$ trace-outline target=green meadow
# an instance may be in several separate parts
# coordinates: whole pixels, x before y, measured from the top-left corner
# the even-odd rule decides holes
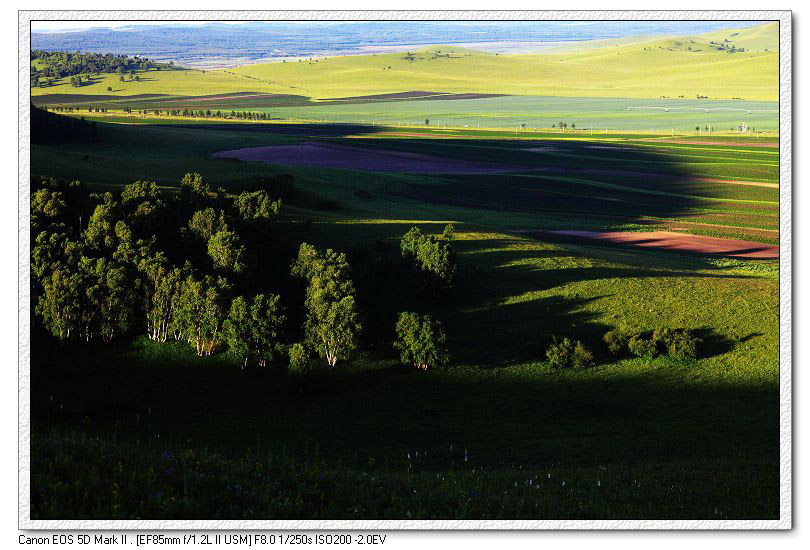
[[[731,54],[708,47],[717,36],[666,39],[532,55],[494,55],[437,45],[406,60],[401,53],[249,66],[219,71],[150,71],[147,78],[117,87],[110,74],[87,86],[34,89],[33,102],[46,105],[84,105],[68,115],[96,122],[96,140],[31,145],[31,174],[80,181],[96,192],[117,191],[136,180],[154,181],[165,194],[177,194],[184,174],[197,171],[227,201],[265,181],[289,180],[278,216],[259,238],[269,244],[260,262],[287,310],[290,334],[301,330],[304,288],[289,279],[289,268],[302,242],[347,253],[363,329],[353,356],[333,367],[313,357],[305,373],[288,369],[286,360],[243,371],[224,351],[201,357],[185,341],[158,343],[137,330],[108,342],[60,344],[32,320],[32,518],[177,519],[773,519],[779,517],[779,268],[777,260],[753,260],[553,238],[552,230],[668,231],[779,244],[779,148],[774,133],[739,133],[729,128],[745,122],[764,131],[776,130],[775,104],[777,55],[769,26],[744,31],[737,42],[751,51]],[[510,165],[504,173],[405,173],[213,158],[218,151],[315,142],[391,154]],[[438,299],[425,298],[401,269],[400,239],[412,226],[437,236],[449,222],[455,225],[456,283]],[[402,365],[392,345],[397,314],[407,309],[431,315],[446,329],[450,365],[425,371]],[[688,329],[700,339],[697,357],[613,355],[602,337],[620,328],[647,334],[662,328]],[[198,97],[241,92],[290,94],[275,105],[236,95],[210,101],[216,109],[261,111],[283,120],[258,123],[123,112],[205,104]],[[595,356],[592,367],[553,368],[545,352],[556,337],[580,340]],[[517,95],[468,99],[322,101],[335,98],[413,91]],[[667,105],[736,109],[707,112],[626,109]],[[87,101],[112,112],[87,113],[80,94],[105,95]],[[564,130],[548,128],[560,121],[577,124]],[[708,94],[713,101],[673,98]],[[172,97],[132,98],[134,94],[167,94]]]

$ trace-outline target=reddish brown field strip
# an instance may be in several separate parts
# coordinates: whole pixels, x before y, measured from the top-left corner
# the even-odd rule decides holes
[[[410,92],[387,93],[381,94],[332,98],[320,100],[325,103],[332,102],[342,102],[346,101],[353,102],[378,101],[401,100],[419,100],[423,99],[440,100],[479,99],[505,96],[507,94],[483,93],[462,93],[440,92],[418,91],[408,91]]]
[[[203,96],[188,97],[165,101],[164,103],[176,103],[200,101],[217,101],[224,100],[245,99],[268,98],[277,98],[300,97],[287,94],[257,93],[242,93],[238,94],[211,95]]]
[[[580,169],[578,170],[569,170],[573,172],[592,175],[621,176],[660,179],[669,179],[686,182],[707,183],[717,183],[774,188],[779,189],[779,183],[749,181],[729,180],[713,178],[689,177],[686,178],[678,175],[612,169]],[[527,150],[539,150],[539,148]]]
[[[716,183],[733,184],[739,185],[763,187],[770,188],[779,188],[779,184],[777,183],[760,182],[746,181],[728,180],[709,178],[692,178],[687,181],[712,183]]]
[[[406,99],[429,96],[443,95],[446,92],[418,91],[408,91],[404,92],[388,93],[367,95],[330,98],[323,100],[324,101],[364,100],[369,99],[374,100],[397,99]]]
[[[611,243],[664,249],[750,259],[775,259],[779,257],[779,247],[755,242],[688,234],[666,231],[640,232],[601,232],[577,230],[558,230],[547,232],[558,235],[599,240]]]

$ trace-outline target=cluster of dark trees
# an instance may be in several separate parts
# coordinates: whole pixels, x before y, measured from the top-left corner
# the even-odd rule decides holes
[[[273,118],[268,116],[266,112],[238,111],[232,110],[230,113],[219,110],[215,111],[208,110],[197,110],[185,108],[181,110],[176,109],[164,111],[171,116],[178,116],[196,118],[226,118],[244,120],[270,120]],[[160,115],[163,111],[155,109],[154,113]]]
[[[282,203],[264,187],[229,196],[221,189],[215,190],[198,174],[185,174],[178,189],[163,189],[153,182],[136,181],[119,192],[94,193],[80,183],[44,177],[32,182],[31,213],[32,247],[32,300],[38,324],[61,342],[107,342],[124,335],[141,333],[158,342],[187,341],[200,357],[226,350],[240,366],[265,366],[283,356],[298,364],[314,353],[333,366],[357,348],[361,325],[356,291],[346,254],[301,243],[291,264],[277,261],[281,255],[274,242],[274,227]],[[412,312],[402,312],[397,320],[395,346],[404,362],[424,368],[447,364],[446,338],[438,322]],[[450,244],[451,226],[439,237],[425,234],[414,227],[401,241],[402,257],[437,288],[449,288],[456,265]],[[272,292],[297,280],[304,286],[303,308],[285,303],[280,292]],[[303,330],[293,330],[288,319],[300,317]]]
[[[71,76],[85,76],[85,80],[89,80],[91,75],[104,73],[133,74],[138,71],[170,69],[174,68],[173,62],[165,63],[159,63],[144,57],[108,54],[55,51],[32,50],[30,56],[32,62],[30,70],[31,87],[45,87],[53,84],[53,80]],[[74,86],[81,85],[81,80],[72,81]],[[37,67],[33,62],[38,60]]]
[[[552,128],[558,127],[563,130],[568,128],[568,124],[564,121],[560,121],[558,125],[552,123]],[[571,129],[576,129],[576,127],[575,123],[571,123]]]
[[[211,190],[198,174],[187,174],[181,182],[180,193],[163,191],[153,182],[138,181],[125,187],[120,193],[91,193],[83,184],[44,177],[34,182],[31,203],[32,255],[32,281],[35,309],[45,329],[61,341],[108,341],[141,328],[153,340],[185,339],[192,344],[199,355],[212,354],[224,338],[234,338],[234,348],[261,363],[272,357],[272,346],[265,350],[267,341],[249,337],[237,330],[241,304],[249,304],[248,311],[267,319],[271,328],[279,322],[278,301],[272,294],[254,293],[236,300],[237,294],[251,288],[249,272],[257,266],[239,234],[259,230],[276,218],[281,204],[264,190],[247,191],[231,199]],[[231,323],[225,323],[232,308],[235,316]],[[260,331],[272,340],[273,331]]]
[[[715,49],[729,53],[745,52],[747,50],[741,47],[739,48],[734,45],[730,40],[726,39],[724,42],[720,42],[710,41],[709,45]]]

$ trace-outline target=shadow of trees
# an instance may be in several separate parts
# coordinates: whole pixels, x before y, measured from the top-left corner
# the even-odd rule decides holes
[[[459,261],[455,287],[447,293],[425,293],[411,274],[407,263],[401,258],[397,239],[377,240],[350,249],[350,262],[365,318],[363,339],[366,347],[377,351],[384,356],[395,356],[390,349],[396,315],[402,310],[426,311],[443,322],[448,333],[454,363],[497,367],[526,362],[541,362],[545,360],[545,350],[555,336],[578,339],[595,352],[599,361],[613,361],[601,337],[613,327],[601,320],[607,312],[600,311],[599,301],[612,295],[581,295],[569,289],[583,288],[578,283],[598,280],[712,278],[727,280],[744,279],[745,275],[697,271],[690,259],[655,268],[643,262],[639,265],[590,261],[588,253],[566,248],[553,248],[531,242],[494,237],[475,240],[453,240]],[[706,357],[728,352],[734,344],[709,328],[703,328],[698,336],[706,342],[703,348]],[[386,229],[394,234],[407,231],[408,224],[394,224]]]

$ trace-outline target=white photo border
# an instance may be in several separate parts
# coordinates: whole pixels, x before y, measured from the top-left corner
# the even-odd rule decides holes
[[[792,21],[790,10],[764,11],[742,10],[720,11],[520,11],[240,11],[210,10],[188,11],[105,11],[51,10],[53,11],[19,11],[19,107],[18,208],[19,232],[18,255],[19,284],[18,377],[18,528],[28,530],[300,530],[598,530],[786,530],[792,528],[792,169]],[[30,23],[35,20],[141,20],[191,21],[196,20],[474,20],[611,20],[750,20],[779,22],[780,64],[779,75],[780,143],[780,268],[779,272],[780,316],[780,518],[776,520],[176,520],[30,520],[30,160]]]

